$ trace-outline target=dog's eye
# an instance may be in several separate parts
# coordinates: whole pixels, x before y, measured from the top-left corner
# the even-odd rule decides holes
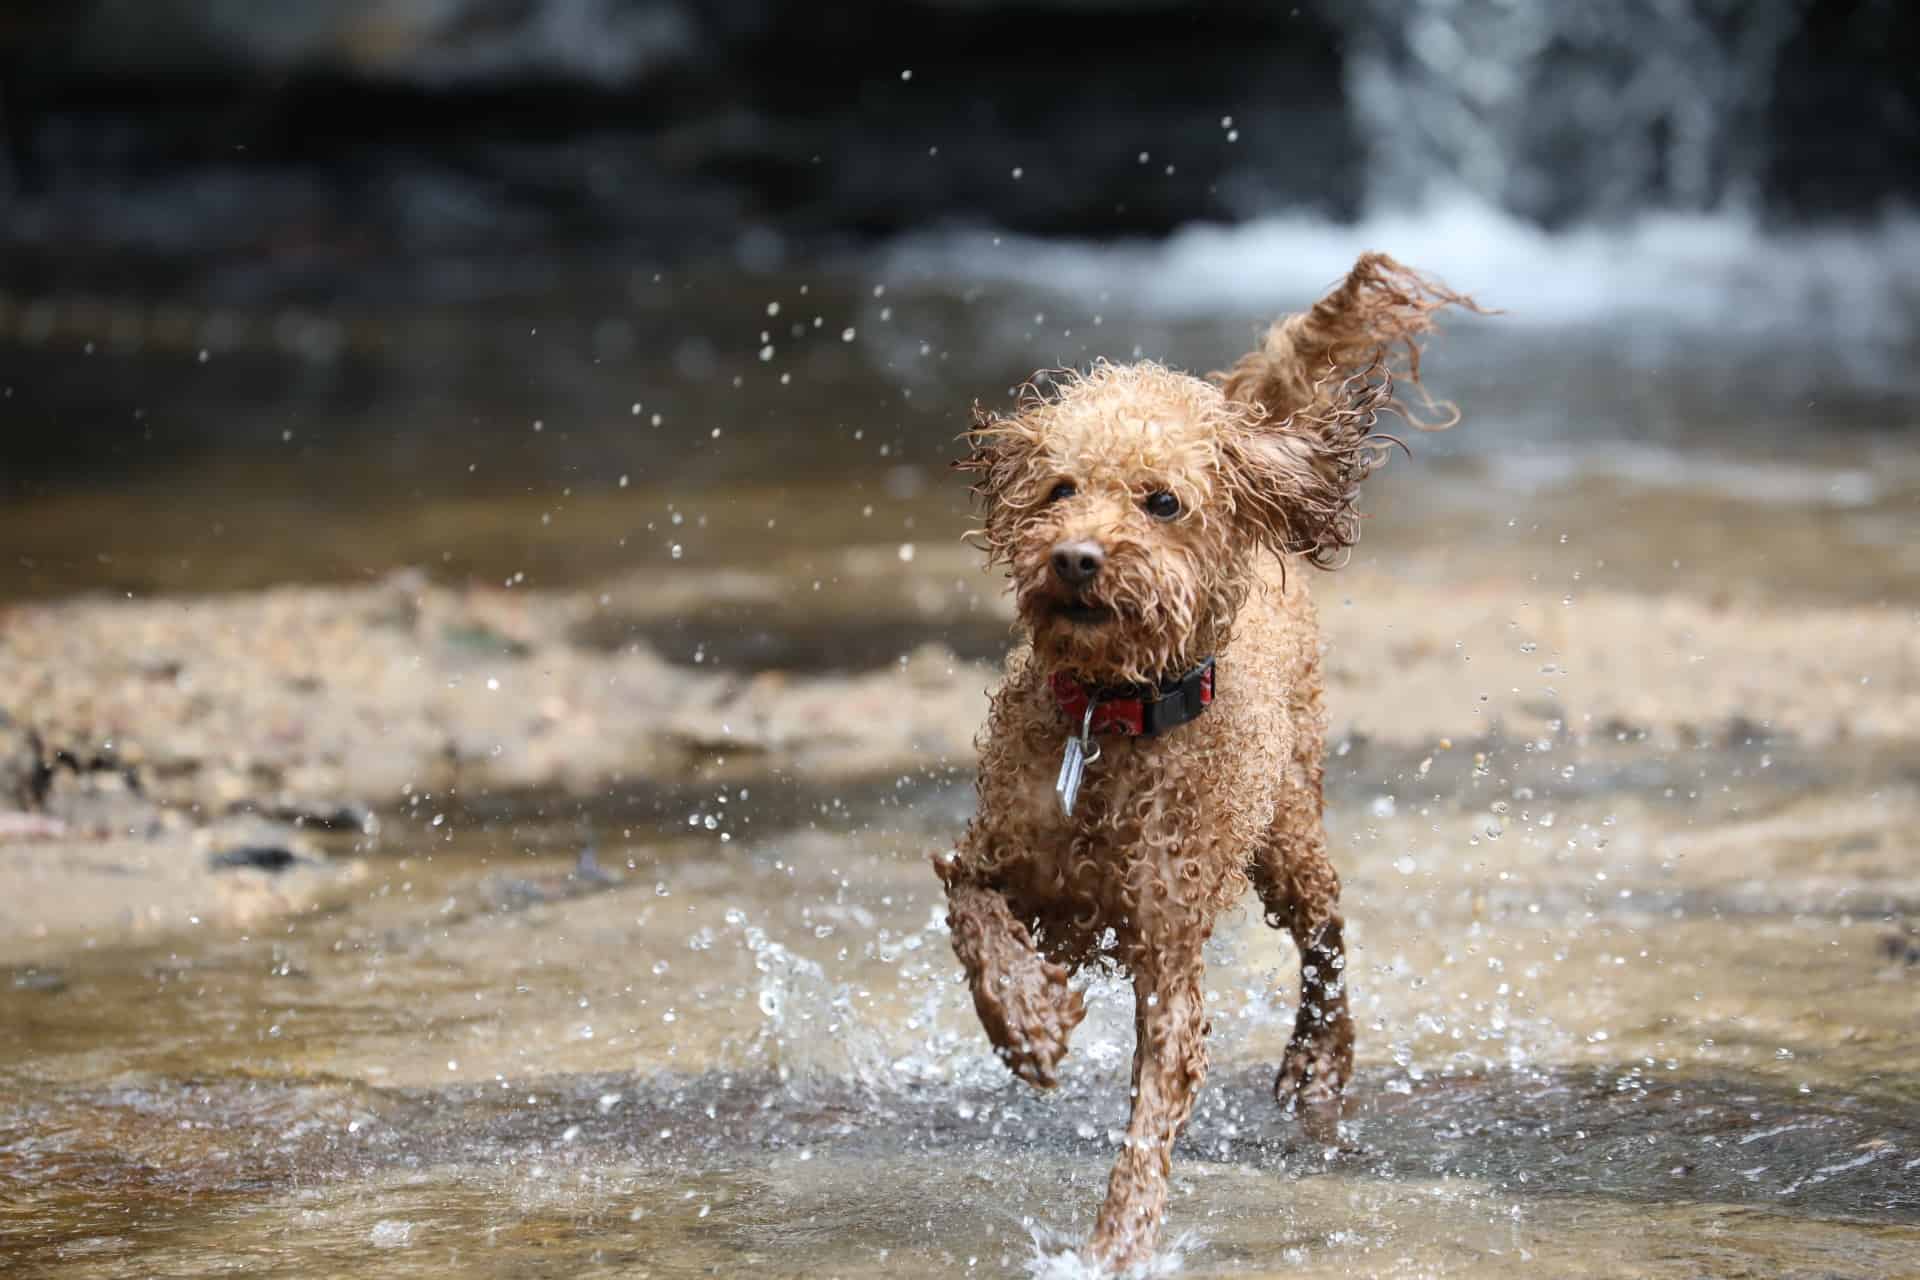
[[[1144,508],[1150,515],[1163,520],[1170,520],[1178,516],[1182,509],[1181,504],[1176,496],[1166,491],[1157,491],[1147,496],[1143,503]]]
[[[1062,481],[1054,486],[1048,495],[1046,501],[1050,503],[1065,499],[1074,496],[1077,491],[1076,487],[1072,482]]]

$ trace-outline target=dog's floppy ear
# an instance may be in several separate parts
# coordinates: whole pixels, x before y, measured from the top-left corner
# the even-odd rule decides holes
[[[1020,415],[1002,416],[975,404],[972,425],[960,438],[968,453],[951,465],[971,478],[970,490],[978,504],[983,527],[969,531],[968,536],[989,553],[990,561],[1004,561],[1012,545],[1015,511],[1008,502],[1008,495],[1020,486],[1037,459],[1037,433]]]
[[[1394,439],[1374,432],[1379,412],[1392,404],[1391,374],[1378,362],[1341,385],[1345,404],[1313,414],[1298,411],[1281,423],[1244,419],[1231,422],[1221,432],[1220,448],[1235,513],[1248,522],[1252,534],[1281,555],[1298,555],[1320,568],[1336,568],[1359,537],[1358,491],[1362,482],[1381,461]]]
[[[996,471],[999,481],[1004,482],[1009,449],[1005,431],[997,431],[998,416],[975,401],[971,413],[971,426],[958,438],[967,451],[965,455],[952,463],[953,469],[970,477],[970,491],[979,502],[984,512],[990,510],[1001,484],[996,482]]]
[[[1395,376],[1418,388],[1420,350],[1414,339],[1432,329],[1432,312],[1450,304],[1480,312],[1475,302],[1377,252],[1361,256],[1343,282],[1307,311],[1283,318],[1270,328],[1261,346],[1212,378],[1245,413],[1223,430],[1221,445],[1237,509],[1251,517],[1256,534],[1283,554],[1296,554],[1323,568],[1337,565],[1359,536],[1355,504],[1360,484],[1398,440],[1374,432],[1380,413],[1392,412],[1420,430],[1442,430],[1458,420],[1458,412],[1420,393],[1421,405],[1435,417],[1416,418],[1394,394]]]
[[[1041,415],[1084,378],[1074,370],[1061,368],[1041,369],[1017,389],[1012,413],[1002,414],[985,409],[977,401],[972,409],[972,426],[960,436],[968,455],[952,463],[955,469],[972,477],[971,491],[979,505],[983,525],[967,535],[989,553],[990,563],[1006,561],[1017,538],[1017,524],[1040,504],[1036,488],[1053,469],[1043,453]]]

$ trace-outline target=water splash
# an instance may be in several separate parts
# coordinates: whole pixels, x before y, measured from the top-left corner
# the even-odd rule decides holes
[[[1182,1232],[1166,1242],[1146,1261],[1118,1274],[1086,1261],[1078,1251],[1081,1241],[1053,1227],[1027,1221],[1032,1250],[1023,1269],[1030,1280],[1146,1280],[1178,1274],[1183,1269],[1188,1255],[1198,1250],[1204,1242],[1197,1232]]]
[[[726,912],[726,925],[739,931],[740,943],[751,953],[756,974],[755,1001],[764,1021],[748,1052],[791,1088],[813,1080],[849,1079],[869,1088],[884,1077],[884,1051],[878,1028],[861,1019],[855,1012],[850,985],[830,980],[823,966],[770,937],[762,927],[746,923],[746,915],[737,909]]]

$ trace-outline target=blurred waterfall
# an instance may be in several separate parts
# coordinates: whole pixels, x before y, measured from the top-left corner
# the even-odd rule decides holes
[[[1767,111],[1781,49],[1800,21],[1794,0],[1588,0],[1575,4],[1541,4],[1518,0],[1358,0],[1328,11],[1348,32],[1346,83],[1350,110],[1369,158],[1365,188],[1373,209],[1421,206],[1466,194],[1524,218],[1555,224],[1586,218],[1614,218],[1649,207],[1697,212],[1755,200],[1765,176]]]

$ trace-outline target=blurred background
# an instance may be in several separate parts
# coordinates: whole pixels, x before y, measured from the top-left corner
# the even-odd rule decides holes
[[[775,477],[808,523],[859,518],[852,491],[945,510],[954,486],[935,475],[975,396],[991,404],[1035,367],[1142,353],[1201,370],[1230,362],[1271,314],[1315,295],[1363,247],[1382,247],[1509,312],[1498,330],[1476,327],[1439,364],[1444,391],[1471,402],[1476,425],[1434,447],[1552,459],[1601,447],[1605,466],[1665,474],[1673,454],[1792,460],[1836,436],[1908,426],[1920,242],[1910,210],[1920,179],[1920,17],[1895,0],[1615,0],[1571,7],[1472,0],[1336,4],[945,0],[804,7],[753,0],[356,0],[330,4],[152,0],[19,1],[0,22],[5,154],[0,169],[0,497],[0,589],[19,596],[94,586],[171,590],[348,577],[406,562],[449,576],[578,578],[669,553],[665,537],[613,546],[638,506],[600,503],[621,476],[650,495],[745,494]],[[687,556],[728,559],[765,526],[760,509],[682,542]],[[106,494],[143,531],[135,546],[79,495]],[[1775,489],[1825,480],[1726,470]]]
[[[0,5],[0,1273],[15,1275],[1086,1275],[1058,1253],[1085,1232],[1125,1120],[1133,998],[1112,975],[1085,974],[1090,1009],[1056,1095],[1031,1096],[989,1052],[956,972],[928,853],[948,846],[972,810],[973,737],[1012,634],[1010,608],[969,548],[954,435],[1038,368],[1145,357],[1216,369],[1380,248],[1499,313],[1446,316],[1423,369],[1466,416],[1368,480],[1366,535],[1347,569],[1313,579],[1328,645],[1330,834],[1345,893],[1360,1059],[1337,1147],[1307,1137],[1269,1093],[1293,1020],[1297,959],[1254,914],[1229,916],[1209,949],[1213,1075],[1176,1160],[1170,1245],[1155,1275],[1909,1275],[1920,1252],[1920,435],[1920,6],[1909,0],[858,0],[8,0]]]

